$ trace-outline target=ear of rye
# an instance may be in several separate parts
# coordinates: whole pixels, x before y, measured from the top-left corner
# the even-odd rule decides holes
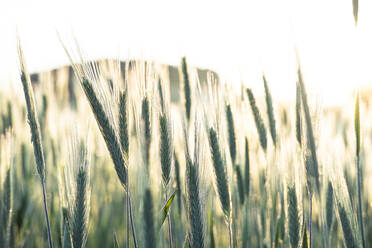
[[[267,138],[266,129],[260,113],[258,108],[256,104],[256,101],[254,97],[253,93],[251,89],[247,89],[247,93],[249,102],[251,107],[252,112],[255,122],[261,145],[263,150],[266,152],[267,148]]]

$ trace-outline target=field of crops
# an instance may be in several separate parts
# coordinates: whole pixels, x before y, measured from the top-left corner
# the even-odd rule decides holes
[[[210,74],[205,82],[198,79],[196,69],[182,57],[179,69],[180,74],[179,101],[170,101],[172,83],[165,68],[155,63],[137,61],[123,73],[119,61],[112,61],[105,67],[86,59],[79,47],[65,49],[78,81],[73,85],[57,85],[45,77],[36,84],[31,82],[26,66],[27,59],[18,43],[20,75],[19,84],[23,86],[23,92],[2,93],[0,100],[1,119],[0,162],[0,247],[275,247],[372,247],[372,160],[370,151],[372,147],[371,108],[366,93],[356,90],[348,108],[321,108],[313,95],[307,93],[308,86],[299,64],[295,101],[284,104],[273,99],[270,90],[270,82],[262,78],[263,92],[254,92],[242,85],[239,94],[228,84]]]

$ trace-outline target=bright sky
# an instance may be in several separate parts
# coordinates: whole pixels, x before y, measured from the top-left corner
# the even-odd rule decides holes
[[[274,98],[279,99],[293,98],[295,94],[296,67],[294,47],[298,49],[306,85],[312,92],[320,96],[325,104],[343,104],[356,86],[372,84],[372,0],[359,0],[359,23],[356,29],[352,13],[352,0],[279,0],[208,1],[197,0],[179,1],[175,0],[169,1],[119,0],[91,1],[65,0],[61,1],[21,0],[1,0],[0,5],[0,82],[14,81],[16,86],[21,84],[17,80],[16,27],[18,28],[25,54],[27,64],[30,71],[43,70],[68,63],[66,56],[57,38],[56,29],[69,41],[73,32],[83,49],[91,58],[111,56],[124,58],[131,57],[151,58],[165,63],[178,64],[182,55],[186,55],[190,64],[213,69],[220,73],[222,77],[238,85],[243,81],[248,86],[258,91],[263,92],[261,75],[264,71],[271,87]]]

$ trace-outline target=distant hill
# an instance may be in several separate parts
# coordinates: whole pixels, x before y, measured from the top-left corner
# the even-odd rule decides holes
[[[31,80],[33,84],[38,84],[43,81],[52,82],[55,90],[67,87],[70,100],[74,101],[75,96],[74,89],[74,85],[78,82],[73,70],[72,66],[63,66],[61,67],[46,71],[43,71],[31,74]],[[180,102],[180,87],[181,83],[180,74],[180,70],[177,66],[161,64],[167,69],[170,84],[171,100],[173,102]],[[197,72],[200,83],[203,84],[207,81],[208,73],[212,73],[215,79],[219,80],[218,74],[212,70],[197,68]],[[95,61],[100,67],[104,67],[115,61],[111,59],[104,59]],[[127,61],[121,61],[120,63],[122,80],[125,78],[125,70]],[[132,60],[129,63],[128,68],[129,72],[133,69],[135,65],[138,61]],[[107,80],[111,80],[108,77]]]

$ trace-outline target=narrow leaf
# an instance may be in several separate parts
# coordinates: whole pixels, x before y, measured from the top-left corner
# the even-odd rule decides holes
[[[116,232],[113,233],[114,237],[114,248],[119,248],[119,244],[117,238]]]
[[[176,191],[172,193],[172,194],[167,201],[164,207],[162,208],[158,224],[158,230],[160,230],[167,216],[169,211],[174,198],[176,194]]]
[[[306,225],[305,226],[304,231],[302,244],[302,248],[308,248],[308,240],[307,236]]]

